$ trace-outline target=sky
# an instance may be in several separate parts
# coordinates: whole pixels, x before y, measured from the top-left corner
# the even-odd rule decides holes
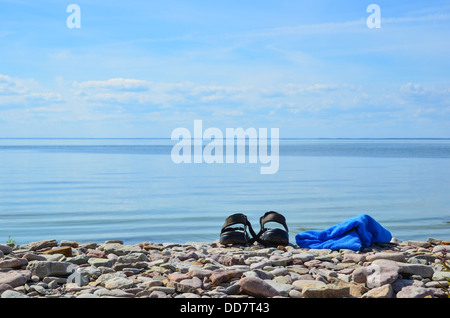
[[[0,0],[0,138],[170,138],[172,131],[179,127],[193,128],[194,120],[203,120],[203,128],[279,128],[281,138],[450,138],[450,3],[446,0],[373,0],[369,1],[359,0],[242,0],[238,1],[174,0],[157,1],[141,0],[116,1]],[[380,7],[380,28],[370,28],[367,22],[373,12],[366,12],[370,3]],[[80,8],[79,19],[73,20],[72,11],[66,9],[74,3]],[[80,27],[70,28],[67,20],[80,23]]]

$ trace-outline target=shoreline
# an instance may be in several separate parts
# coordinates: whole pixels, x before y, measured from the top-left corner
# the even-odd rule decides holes
[[[0,298],[178,298],[182,299],[207,298],[245,299],[262,298],[449,298],[448,290],[450,273],[443,264],[450,265],[450,242],[431,238],[426,241],[401,241],[395,238],[389,243],[379,243],[358,251],[301,248],[294,244],[276,247],[265,247],[259,244],[248,246],[223,246],[217,242],[157,243],[145,242],[129,246],[118,240],[111,240],[104,243],[81,243],[70,241],[43,240],[20,245],[0,243]]]

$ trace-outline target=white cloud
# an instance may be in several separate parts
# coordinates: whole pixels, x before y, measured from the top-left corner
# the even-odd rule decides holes
[[[294,130],[300,122],[320,125],[328,121],[349,123],[353,120],[360,125],[370,125],[381,124],[386,121],[400,123],[427,120],[432,121],[434,117],[441,116],[440,122],[445,121],[450,111],[450,90],[448,86],[438,87],[412,83],[377,90],[372,87],[356,86],[343,83],[288,83],[265,87],[258,87],[209,84],[190,82],[175,83],[159,82],[128,78],[115,78],[99,81],[71,82],[59,80],[54,89],[40,87],[34,80],[15,79],[5,75],[0,75],[0,90],[2,94],[0,101],[0,119],[5,122],[16,123],[77,123],[89,122],[103,124],[111,123],[129,125],[149,123],[158,123],[182,122],[187,120],[200,118],[217,122],[230,123],[237,121],[241,124],[262,125],[269,123]]]
[[[184,105],[197,103],[200,105],[221,100],[234,100],[241,97],[249,88],[236,87],[217,85],[204,85],[192,82],[176,83],[150,82],[152,81],[132,79],[116,78],[103,81],[97,81],[75,82],[72,86],[77,89],[74,94],[78,96],[86,102],[98,102],[141,105],[144,104],[155,104],[165,107],[186,104]]]
[[[254,37],[270,37],[291,36],[295,36],[317,34],[330,34],[367,31],[366,18],[364,16],[360,19],[337,22],[331,22],[278,27],[262,29],[227,35],[230,37],[245,37],[249,38]],[[445,20],[450,20],[450,14],[438,13],[424,14],[415,16],[397,17],[386,17],[382,10],[382,24],[400,25],[410,23],[433,22]]]
[[[74,87],[81,89],[107,89],[123,91],[143,91],[148,90],[151,83],[147,81],[143,80],[130,79],[118,78],[112,78],[114,79],[109,79],[105,81],[88,81],[79,83],[77,82],[74,83]]]
[[[450,89],[447,87],[431,87],[420,84],[408,83],[401,86],[399,99],[401,104],[405,107],[411,110],[415,117],[442,117],[439,119],[442,119],[450,113]]]
[[[415,96],[423,96],[428,94],[429,92],[428,90],[423,87],[423,85],[418,84],[414,84],[410,82],[406,84],[401,86],[400,88],[400,92],[406,95]]]
[[[63,98],[61,94],[57,93],[52,93],[46,92],[48,93],[30,93],[25,95],[25,98],[31,101],[36,101],[36,102],[40,101],[45,102],[54,102],[56,103],[63,102]]]
[[[23,84],[23,81],[14,78],[8,77],[10,76],[0,74],[0,95],[10,95],[23,94],[28,92],[28,88]]]
[[[23,79],[13,78],[9,76],[0,74],[0,107],[9,109],[13,108],[36,107],[41,106],[44,104],[59,103],[64,101],[63,97],[60,93],[50,92],[40,87],[39,83],[32,79]]]

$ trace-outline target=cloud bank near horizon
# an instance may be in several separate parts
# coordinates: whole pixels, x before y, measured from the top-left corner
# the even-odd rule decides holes
[[[0,41],[5,49],[0,52],[0,137],[168,137],[175,127],[192,125],[193,120],[200,119],[213,127],[280,127],[281,137],[450,137],[450,79],[448,75],[450,48],[448,33],[450,29],[450,6],[444,1],[401,1],[397,2],[379,1],[382,11],[381,30],[368,29],[365,23],[367,5],[357,1],[349,1],[342,4],[326,0],[313,4],[302,1],[278,2],[267,0],[253,4],[231,1],[226,6],[222,3],[170,1],[166,3],[129,2],[127,6],[100,1],[96,4],[80,1],[82,24],[80,29],[68,29],[65,25],[65,5],[48,0],[38,4],[31,1],[2,3],[0,13]]]

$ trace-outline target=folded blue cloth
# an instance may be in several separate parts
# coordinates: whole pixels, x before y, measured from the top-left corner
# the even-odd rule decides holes
[[[389,242],[392,238],[392,234],[370,216],[366,214],[361,214],[336,225],[332,226],[327,229],[322,231],[312,230],[305,231],[297,234],[295,238],[298,246],[303,248],[320,249],[329,249],[333,250],[344,249],[348,249],[357,251],[374,243],[385,242]]]

